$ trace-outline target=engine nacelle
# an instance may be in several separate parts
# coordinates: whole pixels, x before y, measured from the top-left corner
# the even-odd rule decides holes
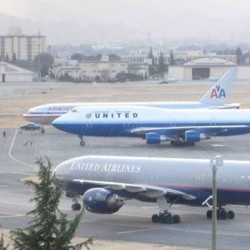
[[[157,133],[153,132],[151,133],[147,133],[146,136],[146,143],[149,144],[160,144],[160,143],[168,140],[168,139],[165,135],[161,135]]]
[[[206,134],[198,132],[193,130],[188,130],[190,131],[186,131],[185,134],[185,142],[199,142],[201,140],[209,138],[206,135]]]
[[[119,196],[103,188],[94,188],[85,192],[83,196],[83,203],[87,211],[94,213],[111,214],[116,212],[124,205],[124,201],[118,197]]]

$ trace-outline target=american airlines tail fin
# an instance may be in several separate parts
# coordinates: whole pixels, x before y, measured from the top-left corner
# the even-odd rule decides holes
[[[231,86],[234,81],[235,81],[237,73],[237,69],[235,68],[231,68],[233,69],[230,69],[226,72],[224,74],[209,90],[200,100],[201,103],[204,104],[213,106],[216,105],[220,105],[220,106],[225,104],[225,101],[228,96],[231,89]]]

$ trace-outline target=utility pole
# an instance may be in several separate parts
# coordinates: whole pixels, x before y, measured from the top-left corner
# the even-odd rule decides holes
[[[217,155],[212,159],[210,160],[210,164],[212,171],[212,250],[216,250],[217,249],[216,244],[217,223],[217,175],[217,169],[222,166],[223,166],[223,156],[221,155]]]

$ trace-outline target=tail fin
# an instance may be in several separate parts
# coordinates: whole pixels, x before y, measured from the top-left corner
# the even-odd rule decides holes
[[[237,69],[235,68],[231,68],[233,69],[229,69],[209,90],[200,100],[201,103],[208,105],[223,105],[225,104],[225,100],[229,94],[229,91],[230,93],[232,83],[235,81],[237,73]]]

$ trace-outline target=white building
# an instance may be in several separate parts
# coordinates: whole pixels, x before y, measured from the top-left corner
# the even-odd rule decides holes
[[[81,79],[86,80],[93,80],[97,78],[98,78],[102,81],[106,81],[110,80],[115,79],[117,74],[120,73],[127,73],[128,71],[128,66],[126,62],[122,61],[85,61],[87,62],[83,62],[79,63],[79,67],[81,72]]]
[[[47,51],[46,46],[46,37],[39,34],[33,36],[29,35],[24,35],[22,34],[20,29],[17,28],[15,29],[10,30],[9,34],[5,36],[0,36],[0,56],[1,60],[14,60],[12,59],[21,60],[32,60],[38,55]]]
[[[128,66],[127,62],[119,60],[117,61],[110,61],[108,55],[104,54],[101,59],[100,61],[85,61],[74,64],[69,64],[69,63],[62,65],[54,65],[52,70],[54,74],[57,79],[66,75],[66,74],[76,80],[83,81],[94,81],[96,80],[101,81],[105,81],[114,80],[116,77],[118,73],[127,73],[128,71]]]
[[[231,61],[224,59],[216,57],[201,57],[203,58],[196,59],[188,62],[182,65],[178,65],[178,66],[173,65],[169,66],[169,76],[171,76],[178,80],[190,81],[191,80],[217,79],[226,71],[230,68],[232,67],[236,67],[236,64]]]
[[[0,62],[0,83],[9,82],[31,82],[37,79],[37,74],[33,72],[16,66],[5,62]]]

